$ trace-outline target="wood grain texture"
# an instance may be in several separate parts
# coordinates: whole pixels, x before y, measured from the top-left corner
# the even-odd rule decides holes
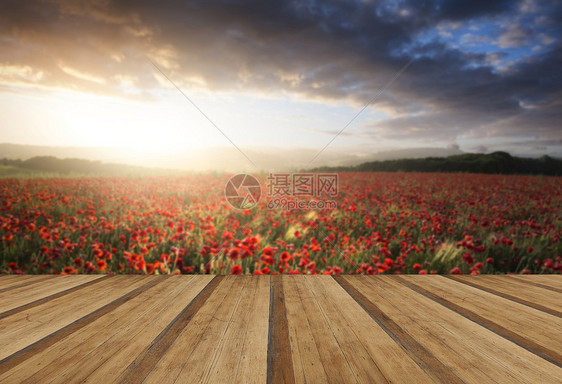
[[[267,377],[267,345],[269,325],[270,276],[254,276],[248,280],[240,298],[238,306],[222,336],[219,347],[213,353],[212,362],[204,377],[203,383],[216,383],[233,381],[253,383],[263,383]]]
[[[14,275],[12,279],[8,278],[0,280],[0,293],[19,288],[24,287],[28,289],[34,285],[39,283],[45,280],[51,280],[61,276],[46,275],[44,276],[23,276],[19,277]]]
[[[21,362],[83,326],[94,319],[113,309],[117,305],[129,299],[131,294],[138,293],[137,289],[158,283],[162,279],[138,279],[133,277],[119,276],[97,284],[96,289],[85,294],[81,291],[77,291],[35,307],[0,320],[0,344],[2,348],[0,352],[0,372],[17,362]]]
[[[0,290],[15,285],[23,284],[27,281],[36,280],[40,281],[48,277],[53,277],[50,275],[43,276],[31,275],[0,275]]]
[[[562,292],[562,274],[552,274],[548,275],[532,275],[520,276],[520,277],[530,281],[536,282],[553,288],[559,292]]]
[[[291,349],[285,303],[285,297],[282,276],[271,276],[268,334],[267,367],[267,383],[271,384],[275,383],[286,384],[295,382],[291,353]]]
[[[513,279],[520,282],[528,284],[545,289],[554,291],[562,294],[562,287],[557,288],[555,282],[558,278],[562,283],[562,276],[552,276],[548,279],[536,279],[534,275],[513,275],[508,277],[508,281],[511,281]]]
[[[513,301],[540,310],[558,317],[562,317],[562,294],[535,287],[522,283],[497,276],[484,275],[482,276],[457,276],[449,275],[448,278],[455,280]]]
[[[562,319],[522,305],[511,303],[507,300],[489,293],[466,287],[444,278],[439,278],[428,280],[421,276],[410,276],[406,277],[397,277],[397,280],[413,290],[433,300],[511,341],[523,347],[550,362],[562,368],[562,354],[558,351],[562,344],[562,335],[556,331],[562,329]]]
[[[182,300],[189,302],[202,287],[191,280],[174,276],[144,290],[138,295],[123,303],[112,311],[98,318],[23,362],[0,377],[0,382],[40,382],[50,377],[55,382],[97,381],[102,382],[107,380],[99,379],[100,375],[106,378],[110,375],[116,375],[120,371],[116,368],[126,366],[140,349],[139,345],[149,344],[162,328],[166,327],[177,313],[182,310],[175,304],[181,304]]]
[[[222,280],[222,277],[216,277],[210,281],[182,311],[152,342],[152,343],[144,348],[135,360],[128,365],[126,370],[120,375],[117,382],[126,383],[131,383],[142,382],[146,377],[154,368],[157,363],[175,341],[177,337],[191,320]]]
[[[381,327],[395,342],[401,346],[416,363],[426,372],[432,375],[435,380],[440,382],[457,383],[463,382],[446,366],[422,345],[418,342],[392,319],[371,300],[364,294],[369,291],[362,291],[355,283],[359,282],[358,279],[343,277],[337,277],[336,280],[363,308]],[[408,376],[403,376],[402,379]]]
[[[557,383],[562,374],[562,369],[540,357],[480,325],[403,285],[393,276],[380,276],[376,279],[365,277],[343,277],[350,280],[354,286],[400,327],[463,381],[474,382],[526,382]]]
[[[102,279],[106,279],[108,277],[97,276],[99,277],[94,277],[83,282],[76,280],[75,283],[68,288],[58,292],[50,295],[27,303],[20,306],[15,307],[4,312],[0,313],[0,319],[15,315],[16,314],[21,312],[28,311],[33,308],[41,305],[48,302],[59,298],[69,294],[89,287],[102,281]],[[33,285],[26,288],[34,290],[41,288],[37,286]]]
[[[431,375],[424,371],[390,335],[376,322],[371,317],[344,288],[333,279],[327,276],[320,278],[309,276],[304,279],[308,284],[320,307],[352,371],[356,381],[360,383],[385,382],[395,382],[408,375],[415,376],[417,381],[421,383],[433,381]]]
[[[4,314],[17,308],[29,308],[27,306],[31,304],[33,306],[38,303],[42,303],[62,296],[71,292],[81,289],[81,285],[100,279],[107,278],[105,275],[83,275],[79,276],[59,276],[55,278],[47,279],[42,279],[38,282],[29,286],[25,284],[7,292],[0,292],[0,319],[7,316]]]
[[[261,382],[265,381],[267,372],[267,340],[269,295],[269,276],[228,276],[222,281],[179,335],[155,367],[146,378],[147,383],[195,382],[199,383],[214,382],[229,382],[236,378],[239,369],[248,369],[241,362],[241,356],[246,356],[254,362],[252,369]],[[255,333],[248,328],[250,321],[257,322]],[[246,342],[256,347],[256,351],[245,348]],[[252,381],[256,379],[240,377],[240,381]],[[258,305],[254,305],[257,299]],[[260,336],[260,340],[254,339]]]
[[[246,279],[234,276],[225,278],[189,323],[178,336],[175,341],[145,381],[151,383],[202,382],[213,361],[214,352],[218,350],[221,342],[220,338],[226,330],[240,303],[242,293],[247,283]]]
[[[559,383],[562,376],[562,356],[560,276],[493,276],[448,278],[443,276],[166,276],[9,276],[0,277],[0,338],[0,383],[185,383],[325,383],[466,382]]]

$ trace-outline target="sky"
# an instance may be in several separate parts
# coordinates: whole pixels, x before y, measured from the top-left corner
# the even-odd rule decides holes
[[[102,0],[84,1],[62,0],[2,1],[0,15],[0,142],[32,145],[114,147],[151,155],[227,146],[256,150],[263,148],[304,149],[316,154],[329,143],[329,150],[366,154],[395,149],[432,147],[483,153],[500,150],[523,156],[562,155],[562,2],[533,0],[511,1],[470,0],[322,1],[206,0],[196,1]],[[201,110],[189,103],[176,86]]]

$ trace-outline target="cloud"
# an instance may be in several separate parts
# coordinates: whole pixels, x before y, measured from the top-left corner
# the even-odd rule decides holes
[[[471,44],[484,43],[488,43],[492,40],[489,36],[481,35],[476,35],[469,33],[467,33],[462,36],[460,40],[461,44]]]
[[[25,82],[36,82],[40,81],[43,77],[43,72],[35,70],[29,66],[25,65],[0,65],[0,78],[4,82],[24,81]]]
[[[529,44],[530,40],[534,33],[531,30],[524,27],[520,24],[509,24],[504,33],[502,33],[498,39],[497,43],[500,48],[509,48],[520,47]]]
[[[64,65],[59,65],[60,69],[64,72],[76,78],[96,83],[101,84],[105,84],[106,80],[102,77],[98,77],[94,75],[86,73],[80,72],[80,71]]]
[[[542,33],[538,35],[540,39],[542,44],[547,45],[549,45],[556,42],[556,39],[546,34]]]
[[[456,143],[450,143],[450,144],[446,146],[448,147],[446,148],[454,150],[459,150],[460,148],[460,146]]]
[[[87,92],[150,99],[152,90],[170,86],[154,69],[150,60],[163,69],[181,88],[269,95],[284,95],[309,100],[346,102],[358,106],[364,105],[413,57],[413,64],[371,107],[384,112],[389,116],[356,131],[362,137],[408,138],[431,141],[456,142],[459,137],[505,137],[539,134],[560,139],[561,82],[559,66],[562,49],[559,29],[552,27],[562,20],[562,7],[542,2],[525,2],[521,7],[511,1],[412,1],[378,3],[328,0],[323,2],[310,1],[278,2],[229,0],[173,1],[163,4],[147,0],[133,1],[98,0],[87,2],[63,1],[8,2],[0,16],[0,74],[4,86],[25,83],[31,86],[66,87]],[[465,51],[448,40],[462,32],[461,42],[477,45],[489,42],[492,35],[480,28],[477,36],[462,29],[475,20],[490,20],[505,27],[498,39],[499,50],[492,52]],[[524,47],[533,37],[538,36],[546,47],[523,58],[510,56],[501,49]],[[521,16],[538,10],[545,15],[540,21],[549,31],[535,31],[537,24],[524,22]]]
[[[520,8],[521,12],[526,13],[535,13],[540,10],[540,8],[536,2],[537,1],[531,0],[524,0],[520,2]]]
[[[513,2],[508,0],[487,1],[483,0],[477,0],[473,1],[469,0],[449,0],[443,2],[440,6],[442,17],[453,20],[461,20],[468,19],[479,16],[493,15],[505,12],[513,7]]]

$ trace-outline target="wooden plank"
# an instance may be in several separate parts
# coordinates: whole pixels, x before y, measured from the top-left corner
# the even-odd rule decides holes
[[[392,276],[380,276],[375,280],[368,277],[346,277],[355,287],[397,324],[462,380],[470,382],[502,382],[557,383],[562,375],[562,369],[506,339],[426,297],[413,291],[401,284]]]
[[[314,310],[318,310],[329,331],[329,336],[335,340],[335,346],[344,358],[339,361],[327,361],[323,359],[322,364],[333,364],[335,369],[349,370],[349,377],[345,378],[347,382],[367,383],[371,382],[384,383],[388,381],[365,347],[353,332],[344,314],[336,307],[338,299],[349,302],[351,298],[346,293],[330,276],[304,276],[301,282],[301,287],[309,293],[317,306]],[[355,308],[356,312],[362,312],[362,308]],[[315,327],[315,323],[311,320],[311,326]],[[326,297],[329,291],[331,297]],[[322,339],[315,341],[323,343]]]
[[[163,310],[161,315],[155,316],[155,320],[146,324],[141,332],[126,344],[128,345],[110,358],[91,375],[85,381],[95,383],[103,382],[109,377],[121,378],[126,377],[126,370],[130,368],[135,361],[137,361],[135,357],[146,356],[152,356],[150,352],[154,350],[156,353],[158,341],[163,341],[162,345],[166,343],[166,337],[174,336],[174,327],[177,330],[183,321],[189,321],[213,289],[215,280],[221,281],[214,276],[195,276],[190,280],[195,283],[190,284],[188,291],[184,290],[176,300],[171,300]],[[181,311],[175,318],[171,319],[171,314],[181,309]],[[139,351],[148,351],[147,355],[137,355]],[[137,366],[137,370],[146,369],[144,366]],[[141,363],[149,363],[149,359],[143,359]],[[162,330],[155,338],[156,332]],[[143,321],[139,321],[139,329]],[[179,277],[183,280],[187,277]],[[119,345],[120,341],[115,343]]]
[[[201,291],[213,277],[207,276],[173,276],[161,283],[147,290],[110,313],[53,346],[52,354],[64,356],[50,363],[44,361],[49,354],[45,353],[40,361],[44,366],[26,381],[30,383],[41,381],[46,377],[53,383],[88,382],[106,382],[117,379],[141,351],[148,346]],[[38,361],[30,362],[32,367]],[[29,369],[22,370],[27,373]]]
[[[75,331],[78,324],[96,317],[101,309],[111,310],[123,300],[128,298],[127,294],[144,285],[152,283],[144,277],[134,276],[116,276],[99,283],[85,291],[77,291],[35,307],[0,320],[0,344],[2,348],[0,352],[0,359],[4,359],[17,352],[17,356],[11,357],[7,360],[21,359],[21,353],[27,358],[30,353],[35,354],[38,350],[42,350],[51,343],[56,332],[63,332],[56,335],[56,339],[71,331]],[[1,360],[0,365],[0,373],[4,364],[10,361]],[[156,284],[162,279],[150,279]]]
[[[527,285],[523,283],[519,283],[512,280],[510,281],[500,276],[484,275],[486,276],[458,276],[448,275],[449,278],[494,294],[527,306],[540,310],[558,317],[562,317],[562,294]]]
[[[263,383],[267,378],[267,362],[270,286],[270,276],[248,276],[246,288],[242,292],[238,306],[220,340],[220,344],[214,352],[211,364],[204,377],[203,383],[223,383],[237,380],[244,383]],[[243,358],[247,360],[241,372],[239,369]],[[252,350],[252,346],[256,346],[256,350]],[[180,375],[178,381],[183,382]],[[249,326],[256,326],[255,330]]]
[[[55,278],[61,276],[49,275],[36,276],[24,275],[16,275],[14,276],[10,276],[5,279],[0,279],[0,293],[22,287],[29,287],[30,285],[38,283],[42,281]]]
[[[360,281],[356,278],[340,276],[335,278],[340,285],[351,295],[364,310],[399,347],[404,351],[404,355],[396,361],[406,361],[409,359],[415,363],[418,369],[422,369],[424,374],[429,376],[436,382],[441,382],[456,383],[461,382],[457,376],[447,367],[443,364],[422,345],[419,343],[406,332],[361,291],[357,284]],[[385,371],[385,376],[393,379],[390,381],[406,381],[414,371],[412,368],[405,371],[399,369],[394,372],[389,367]],[[398,377],[392,378],[391,374],[398,374]]]
[[[289,336],[291,347],[295,384],[311,382],[327,383],[329,379],[322,363],[321,357],[306,313],[304,309],[304,304],[300,299],[300,295],[296,284],[297,276],[292,277],[284,277],[283,279],[285,298],[285,302],[288,324]]]
[[[226,276],[189,323],[177,337],[175,341],[147,377],[145,381],[159,383],[188,382],[201,382],[209,371],[214,359],[214,353],[219,347],[221,342],[220,338],[224,335],[240,303],[245,286],[250,281],[244,276]]]
[[[562,274],[538,274],[536,275],[526,275],[520,277],[532,281],[537,282],[557,289],[558,291],[562,291]]]
[[[294,293],[287,299],[293,301],[299,300],[309,326],[320,359],[319,364],[323,365],[324,370],[327,376],[327,383],[355,382],[356,378],[332,331],[330,326],[323,315],[322,310],[306,283],[306,276],[288,278],[285,284],[290,285],[294,285]]]
[[[31,287],[24,286],[5,292],[0,292],[0,313],[6,312],[16,308],[56,294],[73,288],[97,279],[103,278],[105,275],[85,275],[71,276],[67,275],[65,276],[59,276],[54,279],[44,280],[30,286]]]
[[[475,276],[478,277],[485,277],[485,281],[490,280],[492,284],[499,285],[503,288],[504,286],[509,288],[509,292],[506,289],[505,293],[509,293],[517,297],[543,306],[556,311],[558,316],[562,316],[562,293],[553,291],[552,289],[547,289],[527,283],[518,279],[518,276],[512,276],[487,275],[483,276]]]
[[[291,354],[287,316],[285,305],[285,297],[282,276],[271,276],[270,295],[269,330],[268,331],[269,337],[267,354],[267,383],[294,383],[294,373]]]
[[[490,293],[441,277],[428,279],[423,276],[404,276],[396,278],[404,283],[403,284],[466,317],[557,365],[562,367],[562,355],[559,351],[562,341],[562,335],[559,331],[562,327],[562,319],[535,309],[502,298]]]
[[[3,278],[0,278],[0,288],[3,288],[8,287],[14,285],[20,284],[26,281],[32,280],[37,278],[37,276],[35,275],[0,275]]]
[[[399,382],[415,376],[418,383],[433,382],[435,378],[428,375],[364,310],[346,291],[329,276],[286,276],[284,280],[286,291],[286,301],[296,382],[357,382],[362,383],[383,382]],[[314,373],[314,369],[324,374],[318,380]]]
[[[262,382],[359,382],[499,382],[558,383],[562,373],[562,319],[555,315],[562,311],[557,287],[560,276],[489,276],[476,279],[486,290],[442,276],[233,276],[226,277],[198,276],[84,276],[97,279],[84,283],[80,276],[10,276],[3,276],[5,290],[0,289],[0,298],[9,298],[13,291],[23,302],[10,301],[7,312],[0,313],[0,383],[71,382]],[[37,296],[37,289],[51,292]],[[65,285],[71,280],[80,281],[76,284]]]
[[[385,331],[345,289],[332,278],[328,276],[319,277],[307,276],[305,280],[318,303],[322,313],[330,327],[358,383],[372,383],[399,382],[411,377],[416,377],[416,383],[432,382],[436,379],[421,368],[399,344]]]
[[[243,332],[248,320],[248,311],[257,286],[257,281],[260,277],[238,277],[230,277],[235,280],[233,294],[227,299],[229,309],[225,309],[221,315],[221,308],[216,313],[207,334],[196,344],[194,353],[190,355],[175,382],[179,383],[190,382],[225,382],[230,380],[237,364],[236,357],[240,356],[243,339]],[[267,353],[262,356],[260,363],[254,367],[260,376],[266,377],[267,371]],[[262,316],[263,327],[267,330],[268,322],[268,310]],[[268,338],[264,338],[262,347],[266,352]],[[270,291],[267,289],[261,292],[268,299]],[[228,358],[229,353],[234,353],[235,359]],[[206,356],[202,360],[200,356]],[[211,342],[206,337],[210,337]],[[237,290],[240,285],[240,291]]]
[[[84,379],[104,363],[104,357],[118,360],[120,349],[126,349],[138,339],[143,339],[143,331],[156,332],[155,328],[161,318],[171,316],[164,310],[172,306],[172,315],[180,310],[176,305],[176,301],[184,299],[182,294],[188,293],[185,288],[189,283],[189,279],[181,281],[179,276],[174,276],[147,290],[112,311],[90,323],[40,352],[0,376],[0,381],[25,382],[42,382],[56,380],[66,376],[70,382]],[[147,344],[153,339],[149,338]]]
[[[520,282],[522,282],[533,285],[538,287],[557,292],[562,293],[562,276],[558,275],[541,276],[531,275],[508,275],[507,278],[511,279],[515,279]],[[538,279],[535,277],[543,277],[546,279]],[[558,280],[560,284],[556,284]]]
[[[247,327],[243,347],[239,359],[239,363],[234,380],[237,383],[262,383],[267,381],[267,366],[268,342],[267,344],[269,329],[267,319],[270,306],[271,295],[267,294],[271,287],[271,276],[266,279],[261,277],[258,281],[258,293],[255,297],[255,303],[251,310],[250,318]]]
[[[178,336],[194,317],[219,285],[224,277],[216,275],[200,292],[152,342],[142,350],[140,354],[133,360],[119,376],[116,382],[125,383],[130,383],[143,382],[170,347],[176,340]]]
[[[101,278],[95,278],[83,283],[42,298],[28,303],[14,308],[4,312],[0,313],[0,319],[15,315],[15,314],[26,311],[43,304],[61,297],[73,292],[86,289],[91,289],[93,285],[101,282],[108,277]],[[28,289],[33,289],[34,287],[33,285]]]

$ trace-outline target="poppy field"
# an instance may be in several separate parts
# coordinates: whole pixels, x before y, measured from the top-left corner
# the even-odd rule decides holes
[[[272,209],[265,193],[253,209],[237,209],[225,199],[225,187],[230,175],[209,174],[165,177],[12,179],[0,179],[0,273],[21,274],[75,274],[79,273],[170,274],[208,273],[215,274],[387,274],[400,273],[433,274],[560,273],[562,269],[562,179],[554,177],[462,174],[378,173],[340,173],[338,194],[333,199],[338,205],[323,209]],[[259,175],[261,181],[268,175]]]

